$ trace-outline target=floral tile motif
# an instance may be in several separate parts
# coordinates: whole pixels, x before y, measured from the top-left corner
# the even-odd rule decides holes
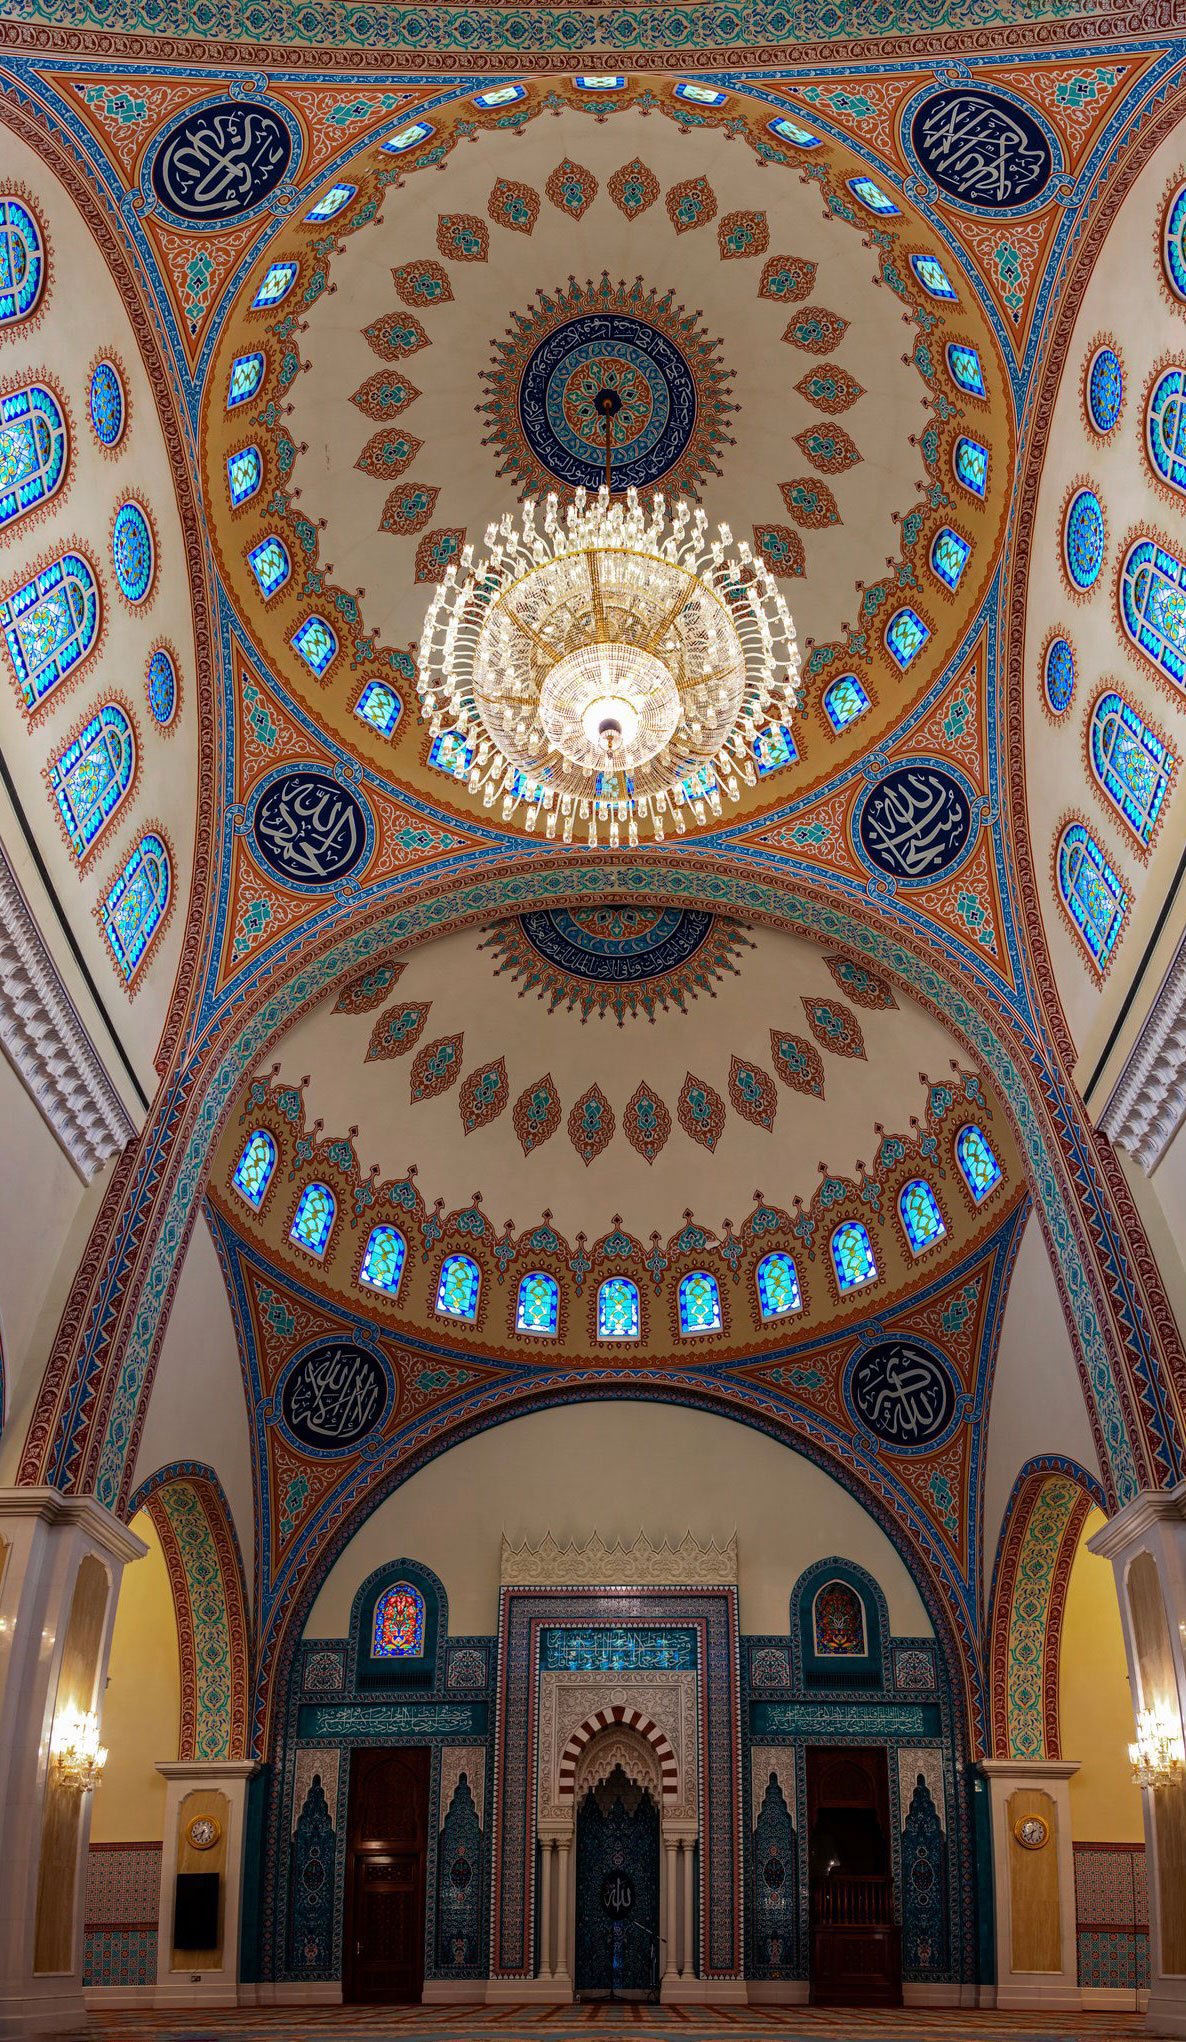
[[[504,1059],[500,1057],[468,1076],[460,1090],[458,1102],[463,1128],[466,1135],[489,1124],[503,1113],[509,1103],[508,1078]]]
[[[769,246],[769,226],[765,211],[736,211],[721,217],[717,230],[719,251],[722,260],[755,257],[765,253]]]
[[[612,1108],[599,1086],[593,1085],[576,1103],[569,1114],[567,1125],[570,1140],[587,1167],[608,1145],[615,1131],[616,1121]]]
[[[666,1106],[645,1083],[639,1083],[623,1114],[623,1131],[628,1143],[651,1164],[668,1141],[672,1125],[671,1116]]]
[[[823,960],[837,984],[857,1004],[871,1010],[896,1010],[897,1002],[891,988],[883,979],[852,959],[838,955],[825,955]]]
[[[448,260],[459,262],[487,262],[489,254],[489,231],[484,221],[475,215],[457,214],[445,214],[438,217],[436,240],[439,253]]]
[[[333,1008],[334,1013],[356,1013],[369,1011],[380,1004],[402,975],[406,967],[401,960],[374,966],[350,981],[340,992]]]
[[[770,1035],[772,1059],[777,1076],[791,1089],[823,1099],[825,1095],[824,1069],[818,1051],[805,1039],[784,1031],[772,1029]]]
[[[802,576],[805,571],[805,552],[801,538],[786,526],[779,524],[753,526],[755,549],[764,560],[768,569],[777,577],[790,578]]]
[[[693,1139],[712,1152],[715,1148],[724,1129],[726,1117],[725,1102],[717,1092],[703,1080],[688,1072],[677,1103],[677,1113],[680,1126]]]
[[[817,529],[842,522],[834,496],[827,486],[808,476],[779,485],[787,511],[797,524],[806,529]]]
[[[380,370],[367,379],[353,394],[351,401],[368,417],[378,420],[390,419],[399,415],[421,394],[418,388],[400,374]]]
[[[834,1054],[864,1060],[866,1053],[862,1032],[854,1014],[839,1002],[822,1001],[803,997],[803,1003],[809,1027],[818,1042]]]
[[[538,219],[540,208],[539,194],[530,187],[513,181],[499,178],[495,183],[490,194],[487,210],[491,221],[509,230],[530,235]]]
[[[409,1083],[410,1101],[414,1103],[439,1096],[457,1082],[461,1074],[464,1049],[464,1036],[460,1034],[435,1039],[419,1050],[412,1066]]]
[[[550,175],[545,185],[545,195],[553,205],[578,221],[591,205],[598,191],[598,181],[589,170],[566,157]]]
[[[815,281],[818,266],[808,259],[787,255],[777,255],[769,258],[764,267],[758,289],[758,296],[777,302],[801,303],[809,297]]]
[[[795,386],[796,390],[817,409],[831,415],[847,410],[864,392],[864,387],[853,377],[833,363],[823,363],[805,373]]]
[[[849,322],[842,317],[821,307],[806,306],[788,324],[782,336],[784,341],[805,351],[820,356],[831,353],[841,340],[848,329]]]
[[[777,1091],[773,1081],[767,1072],[734,1056],[731,1060],[729,1079],[729,1096],[735,1111],[753,1125],[772,1131],[778,1103]]]
[[[413,1048],[424,1029],[432,1002],[392,1006],[380,1016],[374,1025],[365,1058],[367,1062],[404,1055]]]
[[[432,344],[430,338],[418,320],[406,313],[392,312],[374,321],[364,329],[364,335],[373,352],[388,363],[399,360]]]
[[[394,268],[392,274],[397,295],[403,303],[413,307],[426,307],[453,301],[453,291],[447,272],[433,259],[405,263]]]
[[[861,462],[862,456],[850,436],[840,426],[817,424],[795,435],[795,442],[809,461],[822,472],[830,474],[842,473]]]
[[[701,176],[678,183],[670,188],[666,196],[665,203],[670,221],[677,234],[689,231],[706,224],[716,216],[718,208],[716,196],[706,178]]]
[[[513,1109],[513,1123],[516,1135],[525,1155],[529,1154],[552,1136],[560,1125],[562,1109],[551,1074],[546,1074],[523,1090]]]
[[[370,438],[355,464],[357,470],[380,480],[391,482],[398,478],[422,450],[422,442],[411,435],[400,432],[381,431]]]
[[[636,218],[656,201],[661,189],[659,180],[636,156],[631,162],[618,170],[607,182],[607,191],[614,205],[630,219]]]
[[[449,566],[458,562],[466,540],[466,528],[447,528],[428,533],[419,543],[415,558],[414,581],[419,582],[438,582],[443,580]]]
[[[423,529],[434,513],[439,493],[438,487],[412,483],[393,490],[387,498],[380,521],[380,529],[396,536],[407,536]]]

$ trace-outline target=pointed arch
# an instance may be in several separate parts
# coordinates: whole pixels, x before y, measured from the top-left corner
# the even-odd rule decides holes
[[[1005,1513],[989,1604],[990,1708],[991,1751],[994,1757],[1026,1760],[1061,1757],[1058,1704],[1059,1648],[1070,1572],[1086,1516],[1103,1499],[1098,1486],[1075,1463],[1045,1457],[1026,1463],[1017,1478]]]
[[[250,1755],[250,1671],[245,1583],[242,1558],[225,1493],[213,1470],[199,1463],[175,1463],[161,1469],[139,1488],[131,1501],[130,1514],[147,1509],[161,1542],[174,1599],[181,1664],[181,1718],[178,1754],[180,1760],[240,1759]]]

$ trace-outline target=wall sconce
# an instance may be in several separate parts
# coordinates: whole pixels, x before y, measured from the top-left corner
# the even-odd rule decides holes
[[[56,1716],[51,1741],[51,1755],[62,1783],[80,1793],[90,1792],[100,1783],[109,1752],[99,1741],[99,1720],[93,1711],[81,1712],[70,1704]]]
[[[1143,1788],[1156,1789],[1175,1784],[1186,1771],[1186,1755],[1180,1721],[1176,1711],[1163,1704],[1156,1708],[1140,1710],[1137,1719],[1137,1739],[1128,1746],[1133,1782]]]

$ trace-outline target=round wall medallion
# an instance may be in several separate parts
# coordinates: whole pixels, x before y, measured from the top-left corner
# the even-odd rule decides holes
[[[497,969],[546,1001],[551,1011],[563,1007],[582,1016],[613,1014],[621,1026],[628,1016],[653,1015],[672,1006],[686,1011],[687,1002],[737,970],[749,940],[742,928],[725,917],[701,911],[610,902],[534,912],[494,925],[483,945],[495,954]]]
[[[211,1815],[201,1815],[193,1818],[187,1826],[186,1834],[188,1842],[194,1849],[202,1851],[213,1848],[222,1837],[222,1826],[218,1819]]]
[[[1089,423],[1100,436],[1110,433],[1118,422],[1122,408],[1124,390],[1122,365],[1114,349],[1106,345],[1099,348],[1090,359],[1086,372],[1085,397]]]
[[[147,599],[152,589],[155,572],[155,551],[151,525],[141,505],[132,498],[117,508],[112,531],[112,565],[120,591],[130,604],[140,605]]]
[[[354,789],[320,767],[280,767],[262,781],[249,801],[245,827],[254,857],[287,887],[299,892],[318,892],[349,880],[368,860],[374,844],[374,821],[370,809]]]
[[[842,1395],[856,1424],[897,1451],[912,1452],[930,1448],[952,1431],[958,1412],[959,1389],[948,1362],[939,1349],[912,1337],[878,1340],[856,1355],[845,1372]]]
[[[149,709],[156,723],[164,729],[171,724],[176,713],[178,692],[176,670],[170,653],[164,647],[158,647],[151,653],[146,674],[146,689]]]
[[[617,402],[610,424],[615,485],[619,488],[653,485],[675,465],[689,445],[696,418],[696,387],[685,356],[669,338],[642,320],[627,316],[580,316],[557,327],[536,346],[524,369],[518,394],[522,429],[533,454],[561,483],[597,490],[605,476],[606,422],[597,407],[598,396],[605,391]]]
[[[856,851],[867,868],[905,887],[921,886],[950,875],[963,864],[975,843],[982,802],[968,780],[953,768],[920,759],[886,769],[859,797],[853,816],[853,834]]]
[[[1021,101],[976,84],[950,86],[928,95],[914,111],[909,126],[910,141],[920,168],[943,192],[972,211],[1009,212],[1032,206],[1041,196],[1055,168],[1055,152],[1045,126]]]
[[[149,160],[147,174],[152,195],[170,216],[184,223],[214,226],[245,217],[263,205],[287,175],[294,153],[294,134],[280,112],[272,106],[225,98],[188,110],[163,136]]]
[[[298,1354],[289,1365],[280,1387],[278,1406],[282,1424],[294,1442],[315,1455],[334,1456],[347,1451],[384,1421],[391,1401],[392,1385],[388,1370],[379,1354],[350,1340],[320,1342]]]
[[[107,450],[112,450],[119,444],[125,429],[127,413],[125,395],[122,380],[114,363],[107,359],[100,359],[92,372],[88,394],[88,411],[92,429],[100,445]]]
[[[1050,1827],[1046,1820],[1040,1816],[1032,1814],[1017,1819],[1013,1826],[1013,1833],[1016,1840],[1022,1848],[1030,1850],[1040,1849],[1049,1841]]]
[[[1069,578],[1075,589],[1085,593],[1093,587],[1102,569],[1106,540],[1106,531],[1102,505],[1094,490],[1085,488],[1076,492],[1068,505],[1063,536],[1065,565]]]
[[[1074,654],[1069,643],[1064,637],[1056,636],[1051,640],[1046,652],[1043,678],[1048,705],[1053,714],[1062,716],[1069,708],[1073,699],[1076,677]]]

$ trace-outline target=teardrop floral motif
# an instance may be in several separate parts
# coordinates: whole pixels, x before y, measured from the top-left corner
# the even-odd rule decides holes
[[[808,999],[804,996],[803,1003],[809,1026],[817,1041],[826,1049],[837,1055],[865,1060],[866,1052],[862,1033],[854,1013],[840,1002]]]
[[[430,1002],[397,1004],[380,1015],[373,1028],[365,1060],[369,1061],[403,1055],[413,1048],[424,1029],[432,1003]]]
[[[525,1155],[529,1154],[554,1135],[561,1122],[561,1108],[560,1101],[550,1074],[546,1074],[526,1088],[515,1103],[513,1119],[516,1135]]]
[[[773,1080],[766,1071],[734,1056],[731,1061],[729,1080],[729,1096],[735,1112],[756,1126],[772,1131],[778,1103],[778,1096]]]
[[[665,1105],[645,1083],[640,1083],[625,1109],[623,1120],[623,1131],[628,1142],[650,1165],[664,1147],[670,1135],[672,1124],[670,1113]]]
[[[464,1133],[468,1135],[499,1117],[505,1110],[509,1102],[508,1078],[504,1059],[500,1058],[469,1075],[462,1086],[458,1101]]]
[[[823,1064],[818,1052],[807,1040],[791,1033],[772,1029],[770,1033],[772,1058],[777,1076],[791,1089],[823,1099],[825,1095]]]
[[[614,1111],[599,1086],[594,1085],[576,1102],[569,1115],[567,1124],[570,1140],[586,1166],[605,1150],[612,1138],[616,1125]]]
[[[714,1151],[724,1129],[726,1116],[725,1102],[717,1092],[703,1080],[688,1072],[677,1105],[679,1123],[686,1133],[710,1151]]]
[[[451,1088],[461,1075],[464,1035],[458,1035],[434,1039],[417,1053],[410,1075],[410,1097],[412,1104],[436,1097]]]

